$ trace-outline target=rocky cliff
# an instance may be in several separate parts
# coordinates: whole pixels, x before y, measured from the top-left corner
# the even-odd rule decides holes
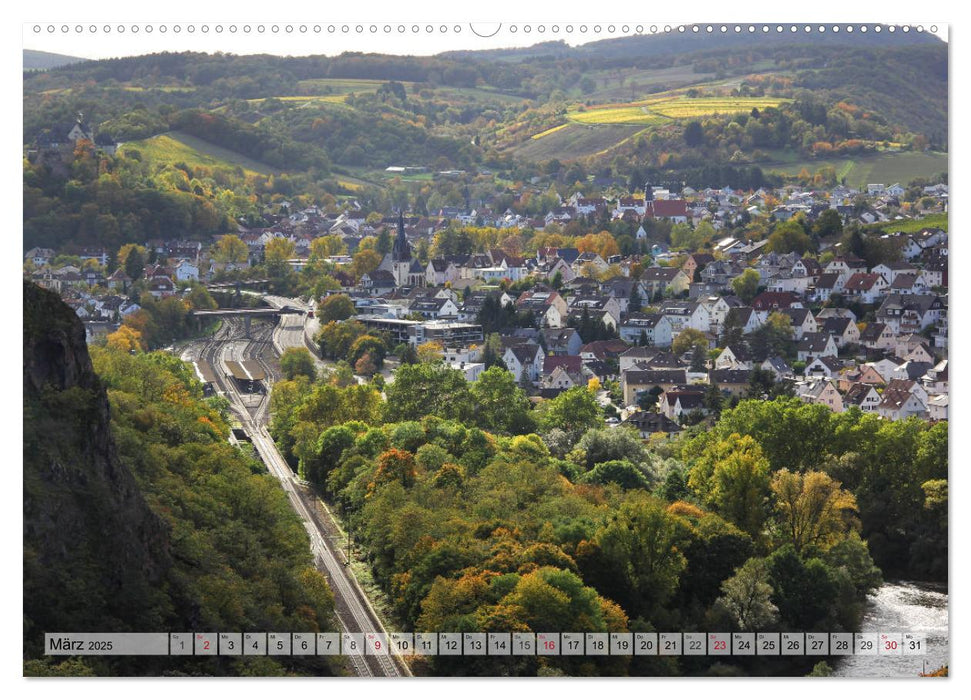
[[[25,656],[37,651],[46,631],[148,631],[165,617],[165,597],[159,589],[170,563],[166,525],[149,509],[126,465],[119,462],[109,428],[109,406],[107,396],[92,368],[81,321],[56,295],[26,282],[24,288],[23,385],[24,427],[24,632]]]

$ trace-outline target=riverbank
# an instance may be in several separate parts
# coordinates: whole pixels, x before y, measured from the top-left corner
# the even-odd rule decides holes
[[[835,664],[833,676],[847,677],[896,678],[913,678],[924,672],[930,672],[949,664],[948,592],[945,584],[922,582],[894,581],[885,583],[873,594],[868,596],[867,607],[861,626],[862,632],[920,632],[926,635],[926,653],[921,656],[856,656],[844,657]]]

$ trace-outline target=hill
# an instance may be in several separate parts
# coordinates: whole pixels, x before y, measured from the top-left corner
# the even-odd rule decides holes
[[[89,60],[83,58],[41,51],[24,49],[22,53],[23,57],[23,69],[27,71],[46,70],[62,66],[78,63]]]

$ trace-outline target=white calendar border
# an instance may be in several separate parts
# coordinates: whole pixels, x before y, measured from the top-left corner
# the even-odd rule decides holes
[[[188,18],[194,21],[229,19],[256,20],[299,10],[298,17],[313,14],[335,20],[358,21],[361,14],[376,17],[401,17],[400,3],[385,1],[322,5],[280,2],[258,9],[222,0],[205,4],[180,0],[140,7],[129,1],[110,0],[95,4],[50,0],[43,4],[16,3],[13,15],[0,28],[5,34],[4,86],[9,94],[20,94],[20,58],[22,22],[41,19],[155,21]],[[175,685],[148,680],[88,679],[46,683],[22,679],[20,646],[22,618],[16,596],[22,600],[22,579],[15,576],[4,615],[9,629],[17,631],[1,638],[4,674],[30,686],[17,688],[39,698],[61,698],[67,693],[82,699],[136,693],[143,699],[170,698],[172,694],[215,694],[230,690],[235,697],[265,700],[270,693],[308,691],[315,680],[284,682],[262,678],[257,684],[235,680],[185,680]],[[846,22],[919,23],[929,18],[917,15],[926,11],[941,13],[941,7],[891,0],[864,7],[831,0],[821,0],[808,6],[751,4],[740,6],[706,0],[690,4],[672,4],[666,15],[684,12],[684,16],[656,17],[662,21],[806,22],[824,20]],[[759,697],[816,698],[821,691],[829,695],[879,693],[879,698],[912,697],[917,690],[914,683],[854,680],[849,683],[828,682],[824,688],[790,679],[741,679],[729,685],[720,682],[717,692]],[[442,679],[373,685],[379,682],[354,679],[337,692],[368,693],[379,689],[402,697],[495,698],[496,693],[543,693],[536,681],[477,679],[470,681]],[[549,22],[551,17],[560,19],[566,9],[562,3],[493,0],[486,6],[457,5],[437,0],[421,3],[422,11],[453,20],[488,21],[516,16],[517,21]],[[634,679],[574,680],[555,683],[555,692],[566,698],[585,698],[619,688],[619,682],[630,692],[680,692],[715,688],[713,681],[649,679],[650,690]],[[951,25],[951,85],[967,84],[968,51],[963,49],[969,24]],[[608,5],[570,6],[569,11],[582,21],[614,9],[642,16],[664,11],[655,4],[625,1]],[[2,145],[6,192],[14,193],[20,190],[20,172],[7,164],[19,162],[21,147],[10,139]],[[20,247],[20,236],[9,236],[2,257],[4,264],[17,263],[17,274],[3,276],[3,283],[13,299],[19,295],[19,257],[10,253]],[[967,92],[952,89],[950,124],[967,122]],[[966,672],[944,683],[934,682],[932,693],[948,695],[967,694]],[[952,542],[962,541],[968,527],[968,509],[950,509]],[[11,521],[21,512],[17,483],[3,490],[8,501],[3,511]],[[967,579],[966,557],[951,561],[951,591]],[[957,296],[952,308],[971,308],[967,285],[957,278],[950,293]],[[21,548],[20,529],[10,521],[1,532],[12,553]],[[953,128],[950,146],[955,161],[971,156],[959,131]],[[969,431],[960,428],[953,433],[952,452],[967,455]],[[962,609],[952,605],[951,658],[961,658],[963,635],[954,634],[954,611]],[[951,348],[967,347],[966,324],[953,324]],[[955,236],[950,252],[963,262],[971,260],[971,250]],[[4,421],[4,436],[10,443],[20,438],[16,419]],[[965,183],[966,166],[954,161],[949,171],[952,182]],[[961,398],[966,392],[958,388],[959,399],[951,405],[951,423],[964,417]],[[951,208],[952,226],[969,221],[960,202]],[[964,493],[964,476],[952,470],[951,493]],[[18,350],[4,347],[0,352],[8,367],[16,364]],[[964,387],[967,381],[959,366],[953,370],[951,386]],[[9,198],[19,209],[20,197]]]

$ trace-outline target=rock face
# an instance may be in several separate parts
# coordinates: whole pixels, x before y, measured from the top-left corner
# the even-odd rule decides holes
[[[92,368],[81,321],[56,295],[25,281],[24,288],[23,386],[24,396],[24,634],[25,654],[43,644],[43,632],[74,631],[148,631],[157,628],[166,615],[162,586],[169,564],[167,527],[148,507],[129,468],[119,462],[110,430],[108,398]]]

